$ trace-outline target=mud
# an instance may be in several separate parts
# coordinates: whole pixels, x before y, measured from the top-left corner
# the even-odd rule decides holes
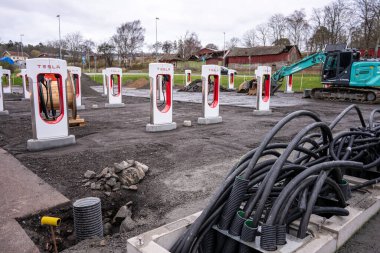
[[[329,122],[351,103],[339,103],[314,101],[300,106],[275,107],[271,116],[253,116],[251,108],[221,105],[222,124],[203,126],[195,124],[201,113],[200,104],[177,102],[173,104],[173,118],[178,126],[175,131],[158,133],[145,133],[145,126],[149,121],[149,99],[137,97],[124,96],[123,101],[127,107],[118,109],[104,109],[106,99],[89,87],[97,84],[85,75],[82,79],[84,97],[83,101],[87,109],[79,113],[88,123],[82,127],[70,128],[69,132],[76,136],[77,144],[74,146],[33,153],[26,150],[26,141],[32,137],[30,110],[30,102],[20,100],[21,95],[5,95],[5,107],[11,114],[0,118],[0,146],[12,154],[28,168],[67,197],[73,201],[82,197],[96,196],[101,198],[103,211],[115,210],[129,201],[133,201],[133,218],[140,224],[134,231],[122,235],[118,234],[105,239],[105,246],[98,240],[91,240],[80,243],[65,252],[77,252],[86,248],[100,248],[106,252],[125,252],[125,239],[200,210],[204,207],[208,197],[213,193],[227,172],[237,160],[241,156],[259,144],[265,134],[285,115],[298,109],[307,109],[317,112],[323,120]],[[149,165],[150,171],[139,185],[138,191],[121,190],[108,197],[99,191],[95,191],[83,186],[83,175],[86,170],[93,170],[98,172],[105,167],[126,159],[134,159]],[[290,140],[300,127],[311,122],[305,118],[291,124],[277,136],[277,140]],[[352,124],[359,125],[356,114],[352,112],[336,129],[345,129]],[[360,105],[366,117],[375,105]],[[183,120],[192,120],[193,127],[182,127]],[[31,230],[39,226],[36,220],[27,225]],[[89,109],[96,104],[100,109]],[[73,222],[67,219],[68,223]]]

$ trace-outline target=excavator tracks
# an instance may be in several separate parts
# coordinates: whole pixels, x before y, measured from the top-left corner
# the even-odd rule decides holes
[[[329,100],[340,101],[346,101],[350,102],[363,103],[376,104],[380,103],[380,89],[373,88],[369,89],[356,88],[336,87],[332,87],[328,88],[316,88],[312,89],[311,93],[311,97],[317,99]]]

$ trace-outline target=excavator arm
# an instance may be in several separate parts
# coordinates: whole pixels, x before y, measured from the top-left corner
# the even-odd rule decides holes
[[[284,66],[282,67],[272,75],[272,76],[271,80],[272,86],[271,90],[273,94],[275,92],[281,87],[283,78],[287,76],[291,75],[300,71],[311,67],[320,63],[324,62],[326,58],[326,53],[324,52],[320,52],[316,53],[306,57],[299,61],[288,66]]]

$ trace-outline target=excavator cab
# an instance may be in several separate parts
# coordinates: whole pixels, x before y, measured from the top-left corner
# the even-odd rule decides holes
[[[336,86],[349,86],[350,81],[351,67],[353,62],[359,61],[360,57],[360,53],[355,50],[349,49],[337,49],[339,50],[327,51],[326,54],[326,59],[323,66],[322,75],[322,83],[331,85]]]

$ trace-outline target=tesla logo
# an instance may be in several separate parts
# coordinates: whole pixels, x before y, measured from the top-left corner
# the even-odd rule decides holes
[[[165,67],[159,68],[158,66],[157,70],[160,71],[170,71],[170,68],[166,67],[165,69]]]
[[[40,68],[45,69],[60,69],[60,66],[58,65],[38,65],[37,64],[38,68],[42,69]]]
[[[217,69],[209,69],[210,72],[217,72]]]

